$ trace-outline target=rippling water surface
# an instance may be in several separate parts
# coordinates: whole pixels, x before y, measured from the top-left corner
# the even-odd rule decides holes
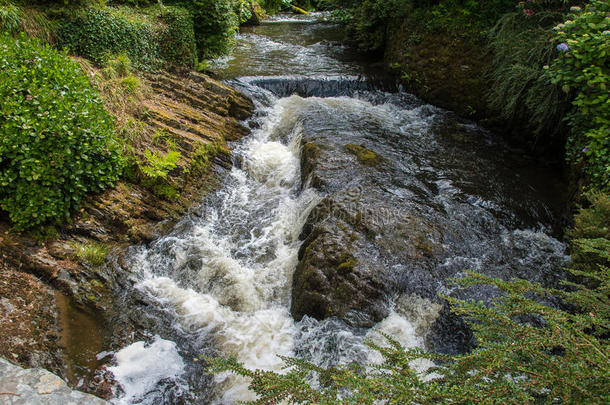
[[[231,56],[215,62],[216,73],[252,97],[257,109],[248,123],[253,129],[252,134],[233,146],[234,164],[219,189],[179,223],[172,233],[147,246],[133,247],[128,266],[134,286],[126,294],[126,315],[137,327],[140,340],[115,352],[116,365],[111,368],[123,390],[116,403],[208,403],[229,404],[253,398],[243,379],[225,375],[212,377],[203,375],[200,355],[234,355],[249,367],[280,371],[282,365],[277,355],[305,357],[325,366],[355,361],[365,363],[379,360],[362,342],[365,337],[379,339],[375,331],[390,333],[407,347],[432,348],[426,342],[443,306],[436,299],[437,293],[458,294],[444,280],[471,268],[499,277],[519,276],[551,284],[565,262],[564,245],[553,237],[555,204],[561,204],[560,185],[553,175],[497,141],[483,129],[403,93],[391,92],[377,84],[376,70],[366,65],[356,53],[340,43],[342,29],[334,25],[296,17],[278,17],[261,26],[244,29]],[[330,196],[353,199],[354,208],[371,216],[379,234],[354,248],[359,261],[382,272],[388,283],[385,318],[370,328],[333,318],[319,321],[307,316],[297,322],[290,315],[292,279],[297,263],[303,228],[314,207]],[[302,175],[301,158],[303,142],[323,144],[326,158],[317,168],[326,187],[313,187]],[[362,145],[381,156],[382,162],[375,170],[358,164],[344,148],[346,144]],[[418,244],[426,247],[424,254],[409,250],[415,239],[412,226],[417,226]],[[435,332],[440,345],[455,332],[448,330]],[[475,291],[468,297],[483,298],[494,292]]]

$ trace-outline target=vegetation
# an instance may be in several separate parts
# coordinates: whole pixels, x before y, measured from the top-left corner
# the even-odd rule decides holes
[[[166,179],[170,171],[176,168],[178,162],[181,156],[180,152],[174,151],[170,151],[164,155],[160,155],[157,153],[146,150],[145,155],[146,162],[140,166],[140,169],[144,175],[153,180],[162,179]]]
[[[77,207],[86,194],[99,191],[113,184],[118,178],[123,167],[120,144],[115,136],[112,118],[104,109],[100,97],[78,65],[61,53],[37,40],[22,37],[14,39],[4,34],[0,38],[0,96],[3,100],[0,110],[0,131],[3,135],[0,139],[0,205],[9,215],[17,229],[31,228],[49,221],[54,222],[67,218],[72,210]]]
[[[71,52],[84,57],[99,65],[103,65],[110,56],[122,53],[127,54],[132,62],[139,68],[148,69],[152,67],[158,57],[158,49],[154,29],[141,16],[129,17],[117,9],[108,7],[106,8],[88,8],[61,24],[58,30],[59,42],[60,46],[69,48]]]
[[[70,246],[74,249],[76,257],[81,261],[88,264],[96,266],[102,265],[105,261],[108,254],[109,250],[107,246],[99,243],[74,243]]]
[[[610,98],[608,94],[610,87],[610,5],[607,1],[591,0],[584,10],[579,7],[572,7],[567,20],[555,28],[557,45],[560,55],[552,64],[550,71],[553,82],[561,86],[564,91],[572,93],[572,109],[567,119],[572,132],[568,144],[568,157],[574,164],[583,164],[592,187],[610,192]]]
[[[525,14],[521,11],[505,14],[490,31],[490,43],[494,57],[491,71],[492,85],[488,96],[491,106],[500,112],[500,116],[512,124],[518,124],[535,138],[560,138],[559,142],[564,142],[567,130],[562,120],[569,107],[568,97],[558,85],[554,85],[543,67],[549,65],[557,56],[557,51],[550,45],[553,35],[552,27],[563,17],[563,13],[552,10],[539,10],[543,17],[536,17]]]
[[[158,34],[159,52],[160,58],[176,65],[186,67],[191,67],[195,66],[197,56],[195,35],[193,17],[191,13],[184,8],[172,7],[164,7],[157,17],[162,24],[162,28]]]
[[[464,316],[475,335],[478,345],[472,352],[454,357],[427,353],[418,349],[406,350],[388,336],[389,347],[379,347],[368,341],[369,346],[383,354],[383,363],[367,367],[354,364],[325,369],[302,359],[285,358],[286,374],[281,374],[259,370],[249,370],[234,359],[209,359],[211,372],[229,371],[252,378],[250,388],[260,396],[255,404],[293,403],[298,404],[375,404],[380,398],[390,404],[516,403],[608,403],[610,399],[610,343],[607,338],[610,331],[610,246],[608,226],[610,222],[610,198],[602,193],[591,196],[592,206],[581,210],[577,216],[575,228],[571,231],[573,249],[577,252],[571,273],[575,281],[565,281],[562,289],[548,289],[524,280],[504,281],[473,273],[454,282],[463,287],[481,284],[491,284],[503,291],[503,296],[489,305],[448,298],[454,313]],[[410,366],[417,359],[429,359],[439,364],[421,375]],[[561,299],[565,305],[553,306],[547,303]]]

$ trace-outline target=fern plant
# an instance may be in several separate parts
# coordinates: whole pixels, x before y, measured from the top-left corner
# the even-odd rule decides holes
[[[144,175],[153,180],[160,179],[166,179],[169,172],[177,167],[177,163],[181,157],[181,153],[177,151],[169,151],[167,154],[163,155],[151,151],[147,149],[145,152],[145,156],[146,162],[140,166],[140,169]]]

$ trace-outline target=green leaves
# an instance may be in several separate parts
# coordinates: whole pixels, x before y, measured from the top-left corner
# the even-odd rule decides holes
[[[146,163],[140,166],[142,173],[151,179],[165,179],[171,170],[175,169],[181,156],[181,153],[177,151],[170,151],[164,155],[160,155],[147,149],[145,152]]]
[[[554,28],[556,32],[556,42],[566,50],[555,61],[549,70],[552,81],[562,87],[564,91],[573,94],[573,109],[566,118],[571,128],[571,136],[568,141],[567,156],[574,165],[583,165],[591,187],[610,192],[610,98],[607,93],[610,88],[610,11],[610,2],[598,0],[591,0],[583,11],[574,6],[568,20]]]
[[[34,40],[21,37],[17,40],[3,34],[0,38],[0,97],[3,101],[0,113],[0,205],[9,215],[17,229],[26,229],[48,222],[57,222],[68,216],[70,211],[76,208],[86,193],[99,191],[112,184],[117,180],[123,166],[120,144],[115,137],[112,119],[104,109],[100,98],[78,66],[63,54]]]
[[[149,69],[155,64],[158,58],[158,44],[153,27],[144,19],[129,19],[118,10],[110,7],[103,8],[89,8],[76,18],[62,23],[58,29],[59,42],[61,46],[69,48],[71,52],[89,59],[99,65],[103,65],[107,56],[125,52],[137,67],[143,69]]]

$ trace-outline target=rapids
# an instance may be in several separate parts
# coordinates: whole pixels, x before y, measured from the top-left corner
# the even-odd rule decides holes
[[[436,294],[459,294],[445,280],[470,268],[500,277],[519,276],[551,284],[567,260],[563,243],[553,237],[557,231],[554,213],[561,203],[560,182],[546,169],[540,168],[478,126],[394,89],[355,53],[340,43],[340,27],[303,18],[278,17],[258,27],[243,28],[232,55],[214,63],[217,74],[254,99],[257,111],[247,122],[253,133],[232,146],[233,164],[217,193],[208,196],[167,235],[146,246],[132,247],[126,267],[132,281],[124,293],[124,317],[135,326],[135,341],[115,352],[112,370],[121,387],[115,403],[204,403],[227,404],[254,399],[243,379],[228,375],[208,376],[203,373],[200,355],[234,355],[248,367],[280,371],[283,363],[276,355],[304,357],[324,366],[357,361],[364,364],[380,360],[363,342],[364,338],[379,339],[378,330],[390,334],[407,347],[456,351],[462,343],[447,343],[463,332],[448,319]],[[319,320],[307,315],[296,321],[291,314],[293,276],[304,254],[300,249],[309,229],[333,223],[337,218],[318,216],[319,207],[330,200],[349,214],[362,213],[372,235],[350,228],[356,242],[350,248],[362,272],[373,273],[388,285],[379,301],[382,319],[370,318],[351,308],[346,315]],[[380,155],[381,163],[374,168],[363,165],[345,148],[346,144],[362,145]],[[315,143],[322,151],[313,169],[302,167],[304,143]],[[483,300],[494,292],[479,289],[464,296]],[[416,364],[423,370],[428,364]]]

